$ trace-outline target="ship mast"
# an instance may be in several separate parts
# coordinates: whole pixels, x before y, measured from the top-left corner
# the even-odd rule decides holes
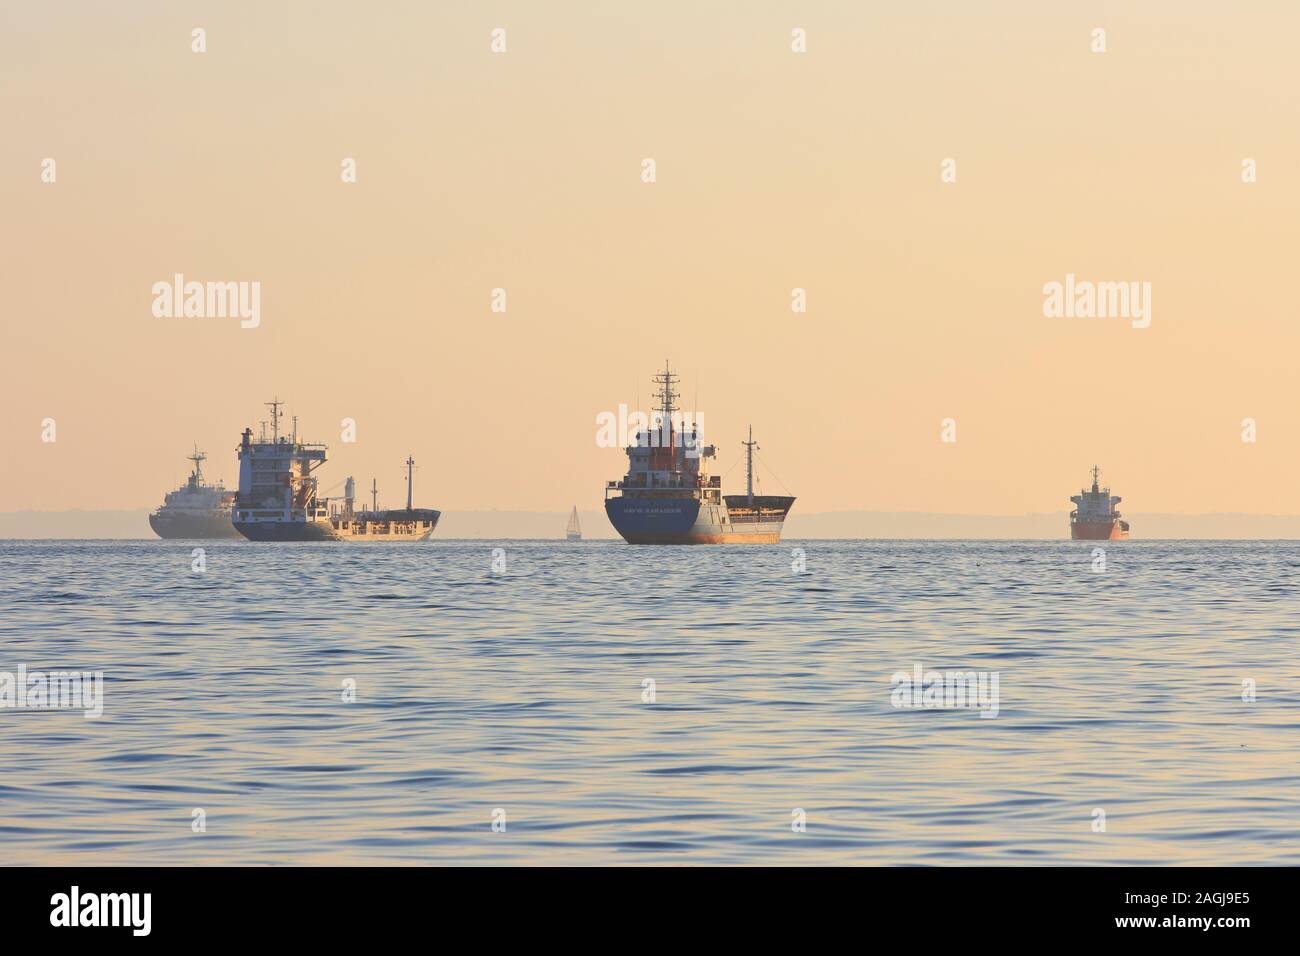
[[[660,407],[665,416],[678,409],[674,403],[678,396],[673,387],[679,379],[679,376],[674,375],[670,372],[667,360],[666,360],[664,373],[655,376],[654,382],[659,385]]]
[[[280,406],[285,404],[276,398],[271,403],[263,403],[272,410],[272,427],[273,441],[278,442],[278,424],[280,416]]]
[[[194,463],[194,467],[193,476],[196,482],[201,482],[202,478],[201,463],[206,460],[206,455],[198,451],[196,443],[194,449],[194,454],[186,458]]]
[[[405,464],[407,465],[408,473],[407,477],[408,485],[408,494],[407,505],[406,509],[409,513],[412,509],[412,490],[414,459],[409,454]]]
[[[1092,491],[1094,494],[1099,492],[1099,466],[1094,465],[1092,472],[1093,480]]]
[[[675,471],[675,438],[671,416],[677,409],[675,402],[678,396],[673,387],[679,378],[671,372],[666,358],[664,373],[655,376],[654,380],[659,387],[660,405],[661,418],[658,431],[662,442],[664,422],[668,423],[668,439],[670,451],[669,469]]]
[[[377,512],[377,479],[372,478],[372,512]]]
[[[749,427],[749,440],[741,443],[746,446],[747,466],[747,503],[752,509],[753,503],[753,453],[758,444],[752,440],[752,424]]]

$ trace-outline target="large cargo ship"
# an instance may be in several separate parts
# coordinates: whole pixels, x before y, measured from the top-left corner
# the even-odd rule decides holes
[[[185,485],[165,495],[164,505],[149,515],[150,526],[159,537],[166,539],[228,539],[241,537],[232,524],[231,511],[236,492],[227,490],[220,480],[214,485],[206,484],[201,467],[207,456],[195,447],[194,452],[188,459],[193,463],[193,468]]]
[[[717,456],[715,446],[701,447],[698,425],[678,427],[675,385],[678,378],[667,369],[654,379],[659,388],[659,407],[646,430],[640,430],[626,450],[630,467],[622,480],[607,482],[605,508],[612,525],[627,542],[634,544],[778,544],[786,515],[796,499],[792,496],[754,495],[753,455],[757,446],[751,432],[746,443],[747,494],[723,496],[720,477],[707,475],[706,460]]]
[[[407,505],[405,509],[379,510],[376,503],[369,511],[355,509],[355,481],[347,477],[342,504],[319,496],[315,472],[326,460],[327,446],[298,441],[296,418],[291,436],[279,435],[281,401],[270,402],[272,431],[268,440],[264,425],[259,440],[253,440],[251,427],[244,430],[238,452],[240,465],[239,488],[233,511],[233,525],[238,532],[252,541],[295,541],[412,542],[429,540],[441,515],[439,510],[412,508],[413,458],[407,458]]]
[[[1109,488],[1099,488],[1099,468],[1095,465],[1092,471],[1093,480],[1091,490],[1084,490],[1070,499],[1077,507],[1070,515],[1071,536],[1073,540],[1121,540],[1129,537],[1129,524],[1121,519],[1120,512],[1114,508],[1122,499],[1118,496],[1111,496]]]

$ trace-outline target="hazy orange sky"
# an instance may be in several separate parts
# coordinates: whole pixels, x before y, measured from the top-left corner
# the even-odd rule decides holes
[[[193,3],[167,2],[6,4],[0,9],[0,284],[4,295],[0,510],[151,507],[184,478],[191,442],[208,451],[210,475],[234,481],[237,438],[275,394],[288,401],[305,437],[332,445],[321,489],[351,474],[400,496],[402,458],[418,459],[417,504],[446,510],[595,508],[626,458],[595,443],[597,413],[648,399],[651,375],[669,359],[727,469],[751,420],[767,460],[806,512],[852,509],[985,513],[1063,511],[1097,461],[1132,517],[1144,511],[1292,513],[1300,444],[1295,368],[1300,347],[1294,279],[1300,212],[1300,3],[995,3]],[[260,281],[262,323],[153,317],[151,286],[178,273],[193,281]],[[1152,327],[1117,320],[1044,318],[1043,285],[1065,278],[1152,283]],[[357,419],[358,443],[339,442],[342,418]],[[792,288],[807,288],[807,314],[791,313]],[[940,442],[940,421],[957,419],[957,443]],[[1258,442],[1241,442],[1242,418],[1258,420]],[[507,313],[489,311],[494,287],[507,289]],[[807,53],[791,52],[791,29],[807,30]],[[1259,182],[1242,183],[1242,159],[1256,159]],[[356,158],[358,182],[340,181],[344,158]],[[206,29],[207,53],[191,52],[193,28]],[[507,52],[490,51],[494,27],[506,29]],[[1106,29],[1106,53],[1090,51],[1094,27]],[[655,159],[657,182],[641,182],[642,159]],[[56,419],[57,442],[40,441],[45,417]],[[41,182],[43,159],[56,160],[57,182]],[[940,181],[944,159],[956,160],[957,182]]]

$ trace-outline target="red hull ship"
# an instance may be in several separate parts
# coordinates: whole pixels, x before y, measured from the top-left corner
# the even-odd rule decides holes
[[[1071,500],[1077,507],[1070,515],[1071,536],[1073,540],[1120,540],[1129,538],[1129,525],[1114,507],[1122,500],[1119,496],[1111,496],[1109,488],[1099,488],[1099,468],[1095,465],[1092,471],[1093,481],[1091,489],[1082,491],[1080,495],[1072,496]]]

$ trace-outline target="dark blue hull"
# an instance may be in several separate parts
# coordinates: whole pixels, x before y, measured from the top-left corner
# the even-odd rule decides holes
[[[698,499],[688,498],[663,499],[618,497],[607,499],[605,503],[606,513],[615,529],[630,543],[688,543],[691,530],[696,524],[701,504]]]
[[[750,514],[731,513],[726,504],[706,504],[695,498],[620,496],[606,499],[605,508],[612,525],[627,542],[634,544],[778,544],[785,516],[794,498],[762,498],[765,509],[752,510]]]
[[[350,518],[339,518],[335,520],[295,521],[233,521],[233,527],[252,542],[306,542],[329,541],[370,542],[419,542],[428,540],[432,535],[440,517],[441,512],[431,509],[393,510],[375,513],[360,513]]]
[[[282,521],[245,522],[235,521],[234,526],[238,532],[251,541],[264,542],[307,542],[340,540],[330,522]]]

